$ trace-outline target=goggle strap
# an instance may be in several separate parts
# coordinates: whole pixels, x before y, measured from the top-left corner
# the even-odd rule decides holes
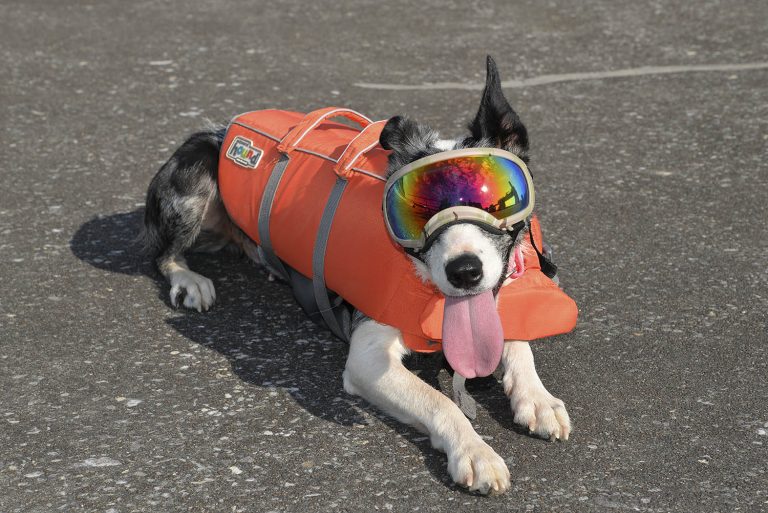
[[[403,247],[405,253],[412,257],[425,263],[425,261],[422,255],[422,251],[414,248]]]
[[[440,233],[452,225],[463,222],[469,222],[489,231],[499,234],[505,232],[509,233],[513,240],[516,240],[518,234],[526,225],[526,221],[521,221],[515,224],[511,227],[505,230],[498,229],[479,222],[474,222],[470,220],[460,220],[445,225],[436,230],[427,240],[422,248],[418,249],[415,248],[403,247],[404,252],[408,255],[421,261],[426,263],[423,256]],[[504,260],[508,261],[510,253],[514,245],[511,245]],[[505,277],[502,277],[501,283]],[[538,255],[538,250],[536,250]]]
[[[557,266],[553,263],[551,259],[542,253],[536,245],[533,235],[532,230],[529,230],[529,235],[530,241],[538,257],[539,262],[542,274],[543,272],[548,278],[552,279],[556,276],[557,272]]]
[[[512,238],[513,242],[507,249],[504,256],[504,261],[506,264],[504,271],[500,277],[500,278],[493,290],[494,296],[496,296],[500,290],[510,271],[509,269],[512,252],[515,246],[514,244],[520,231],[526,227],[528,223],[525,221],[520,221],[507,230]]]

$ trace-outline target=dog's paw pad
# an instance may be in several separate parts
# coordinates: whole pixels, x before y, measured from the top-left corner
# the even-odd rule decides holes
[[[174,307],[178,307],[180,300],[186,308],[197,310],[199,312],[209,309],[214,303],[216,299],[215,289],[212,280],[191,271],[185,269],[173,273],[170,277],[171,286],[170,295],[170,302]]]
[[[510,395],[511,407],[514,413],[514,422],[519,425],[527,427],[531,433],[543,438],[553,440],[568,440],[571,430],[571,422],[563,401],[553,396],[542,387],[531,390],[523,387],[516,387]]]
[[[510,474],[507,466],[503,459],[487,444],[481,440],[477,440],[449,455],[449,472],[453,480],[459,485],[482,494],[500,494],[506,492],[510,486]]]

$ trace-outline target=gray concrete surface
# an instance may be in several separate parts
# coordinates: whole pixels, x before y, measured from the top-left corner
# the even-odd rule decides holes
[[[553,444],[530,437],[512,426],[512,415],[499,388],[476,392],[481,406],[476,428],[510,464],[514,484],[506,497],[479,498],[450,485],[442,456],[422,437],[345,394],[340,385],[346,347],[306,321],[281,284],[264,282],[264,272],[234,257],[193,257],[191,263],[216,282],[220,303],[208,314],[172,310],[150,263],[138,256],[133,240],[140,222],[143,195],[151,176],[175,145],[207,118],[224,121],[237,112],[268,107],[302,110],[341,103],[380,118],[404,112],[448,132],[460,131],[477,105],[478,91],[442,87],[405,90],[366,88],[354,84],[476,83],[482,80],[484,54],[493,53],[506,80],[645,67],[768,62],[768,4],[762,1],[670,2],[599,1],[366,2],[80,1],[5,0],[0,3],[0,169],[0,512],[263,511],[768,511],[768,336],[766,332],[768,240],[768,71],[756,69],[582,80],[508,89],[531,134],[541,217],[557,254],[565,287],[581,306],[580,324],[572,334],[534,343],[542,379],[568,405],[576,427],[570,442]]]

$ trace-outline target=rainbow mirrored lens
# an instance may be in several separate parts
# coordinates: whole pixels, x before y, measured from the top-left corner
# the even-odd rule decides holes
[[[500,220],[510,217],[526,208],[530,200],[530,192],[525,173],[516,162],[498,155],[488,154],[473,156],[461,156],[427,164],[409,171],[394,182],[387,192],[385,206],[388,222],[394,237],[403,240],[419,239],[427,222],[437,213],[447,208],[459,206],[475,207],[488,213]]]

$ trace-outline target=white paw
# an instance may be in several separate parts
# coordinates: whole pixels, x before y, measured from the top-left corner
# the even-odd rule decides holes
[[[183,305],[187,308],[199,311],[208,310],[213,304],[216,298],[215,289],[212,281],[205,277],[187,269],[181,269],[172,273],[169,278],[171,284],[170,297],[171,304],[175,307],[178,307],[179,299],[183,295]]]
[[[455,483],[482,494],[500,494],[506,492],[510,486],[510,474],[507,466],[503,459],[487,444],[482,439],[478,438],[464,446],[457,449],[448,455],[448,470]]]
[[[510,399],[512,409],[514,413],[514,423],[527,427],[529,431],[543,438],[553,440],[557,439],[568,440],[571,429],[570,419],[563,401],[551,395],[542,385],[532,386],[521,385],[509,386],[505,380],[505,390]]]

